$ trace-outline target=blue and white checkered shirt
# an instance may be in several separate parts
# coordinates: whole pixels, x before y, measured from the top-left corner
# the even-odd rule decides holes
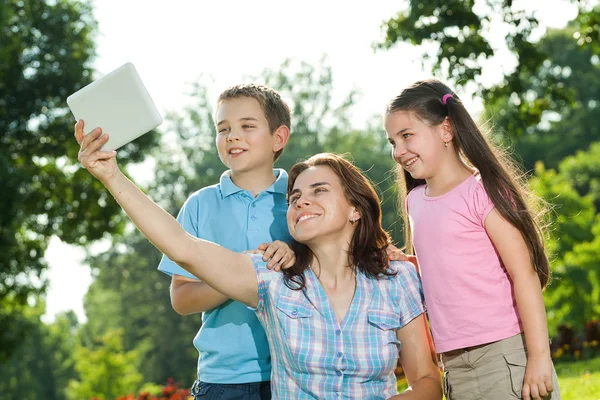
[[[259,300],[256,313],[266,332],[270,345],[272,361],[272,375],[271,379],[273,399],[285,400],[314,399],[386,399],[398,393],[394,371],[397,364],[401,343],[397,340],[396,331],[425,311],[420,280],[414,266],[406,262],[391,262],[390,269],[397,272],[396,276],[373,279],[358,272],[355,296],[340,326],[322,286],[310,268],[305,271],[306,289],[293,291],[284,284],[283,274],[270,271],[260,257],[253,255],[252,259],[257,272],[259,287]]]

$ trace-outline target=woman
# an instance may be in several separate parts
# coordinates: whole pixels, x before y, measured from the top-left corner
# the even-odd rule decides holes
[[[290,234],[298,242],[295,248],[297,260],[294,267],[281,273],[270,271],[260,257],[230,251],[213,243],[192,237],[184,231],[174,218],[155,204],[121,173],[116,162],[116,152],[99,151],[109,138],[98,129],[84,137],[82,129],[76,129],[75,136],[80,144],[79,161],[106,186],[143,234],[171,259],[218,291],[253,308],[267,333],[272,354],[272,392],[275,399],[327,399],[334,398],[387,399],[441,399],[441,382],[425,320],[419,279],[412,264],[401,262],[389,263],[386,254],[389,238],[381,226],[381,211],[376,193],[358,169],[339,156],[324,153],[294,166],[289,173],[288,197],[290,202],[287,217]],[[399,349],[401,362],[411,389],[398,396],[394,373]]]

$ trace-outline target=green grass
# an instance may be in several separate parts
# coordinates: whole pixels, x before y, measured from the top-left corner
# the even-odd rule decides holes
[[[555,365],[559,379],[562,400],[600,400],[600,357],[591,360],[571,362],[559,363]]]
[[[589,360],[572,362],[564,362],[556,364],[555,366],[559,380],[561,395],[561,400],[600,400],[600,357]],[[400,392],[406,389],[406,383],[405,379],[400,379],[398,383],[398,388]]]

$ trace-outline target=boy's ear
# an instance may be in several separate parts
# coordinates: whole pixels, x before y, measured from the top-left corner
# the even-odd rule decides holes
[[[290,130],[287,126],[281,125],[273,134],[274,138],[273,151],[277,152],[285,147],[289,139],[290,134]]]

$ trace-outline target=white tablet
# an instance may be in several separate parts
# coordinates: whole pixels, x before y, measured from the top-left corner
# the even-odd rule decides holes
[[[102,150],[109,151],[117,149],[162,124],[162,118],[135,69],[131,63],[127,63],[81,89],[67,98],[67,103],[76,120],[83,119],[86,135],[97,127],[101,127],[104,132],[110,135],[108,142],[103,146]]]

